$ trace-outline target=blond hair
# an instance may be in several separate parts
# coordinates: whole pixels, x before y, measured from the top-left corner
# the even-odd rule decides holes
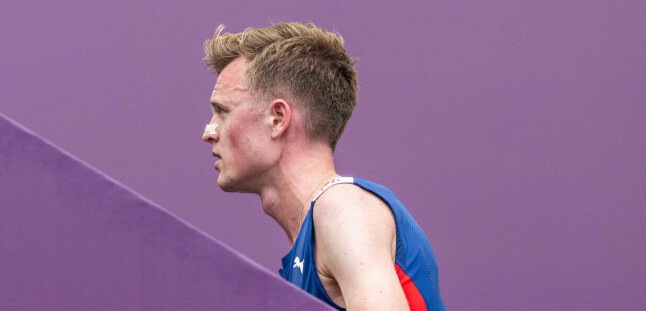
[[[246,57],[249,61],[245,70],[245,78],[251,90],[264,99],[280,96],[287,96],[304,107],[307,135],[312,140],[325,140],[333,151],[356,105],[358,85],[356,71],[354,67],[356,60],[351,59],[344,49],[344,42],[341,36],[318,27],[311,23],[305,24],[296,22],[277,24],[270,27],[258,29],[248,28],[238,34],[222,33],[224,25],[217,26],[213,39],[205,41],[204,47],[206,55],[203,59],[207,66],[217,75],[230,63],[238,57]]]

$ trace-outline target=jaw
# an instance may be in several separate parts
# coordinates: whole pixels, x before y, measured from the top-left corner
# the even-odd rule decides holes
[[[241,177],[233,177],[229,176],[225,170],[221,170],[217,181],[218,185],[222,190],[226,192],[249,193],[253,193],[260,194],[260,175],[251,175],[243,178]]]

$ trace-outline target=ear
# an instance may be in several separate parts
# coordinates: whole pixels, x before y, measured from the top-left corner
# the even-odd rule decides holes
[[[270,106],[271,121],[272,123],[271,138],[275,139],[281,136],[287,129],[289,127],[292,116],[292,110],[289,104],[285,100],[279,99],[275,99]]]

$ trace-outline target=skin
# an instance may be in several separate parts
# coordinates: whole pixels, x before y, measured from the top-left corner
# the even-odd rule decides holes
[[[248,60],[241,57],[232,62],[220,73],[211,96],[214,113],[209,123],[219,124],[215,135],[204,132],[203,141],[212,144],[212,154],[220,158],[213,166],[220,172],[217,182],[219,187],[226,191],[255,193],[260,195],[264,212],[274,219],[284,230],[292,247],[297,236],[304,217],[308,214],[309,202],[316,193],[311,192],[319,185],[338,175],[334,170],[332,152],[325,142],[309,140],[306,135],[304,121],[299,106],[288,98],[276,98],[266,101],[255,99],[244,79],[244,70]],[[394,217],[389,207],[377,197],[354,185],[342,184],[330,188],[318,199],[313,213],[315,233],[315,262],[318,274],[326,291],[335,303],[350,310],[408,310],[408,305],[394,268],[396,241]]]

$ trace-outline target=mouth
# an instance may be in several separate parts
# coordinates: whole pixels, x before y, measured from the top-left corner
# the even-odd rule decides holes
[[[216,170],[220,170],[218,168],[218,164],[220,161],[221,160],[220,155],[214,152],[212,152],[212,155],[216,158],[217,158],[216,162],[214,163],[214,167]]]

